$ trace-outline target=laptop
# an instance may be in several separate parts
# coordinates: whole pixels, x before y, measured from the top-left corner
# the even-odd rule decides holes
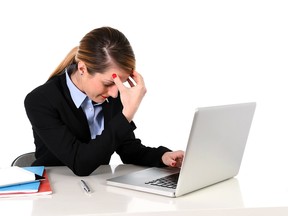
[[[186,148],[183,162],[181,168],[176,168],[166,167],[162,168],[152,167],[111,178],[106,180],[107,185],[125,188],[166,196],[171,197],[178,197],[234,177],[238,174],[243,156],[247,140],[256,106],[255,102],[242,103],[219,106],[205,107],[197,108],[195,112]]]

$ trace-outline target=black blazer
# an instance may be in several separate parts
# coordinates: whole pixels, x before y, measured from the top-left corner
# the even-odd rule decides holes
[[[119,155],[123,163],[128,163],[146,166],[164,166],[161,159],[162,155],[166,152],[170,150],[162,146],[155,148],[147,147],[142,144],[140,139],[136,139],[133,131],[137,128],[133,122],[129,123],[122,113],[122,106],[119,94],[117,98],[109,98],[109,103],[103,103],[104,121],[104,129],[101,135],[95,137],[95,139],[91,139],[90,132],[86,117],[81,107],[78,109],[73,102],[68,88],[66,84],[66,80],[65,73],[53,78],[29,93],[24,100],[25,109],[32,126],[34,141],[36,148],[35,152],[36,160],[32,165],[57,166],[66,165],[77,175],[83,176],[88,175],[101,165],[105,164],[109,164],[112,154],[116,151]]]

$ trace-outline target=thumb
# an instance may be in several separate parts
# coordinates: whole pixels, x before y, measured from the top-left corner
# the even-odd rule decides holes
[[[121,92],[125,87],[121,80],[120,79],[117,75],[118,74],[113,73],[112,76],[113,79],[115,84],[120,92]]]
[[[176,166],[177,162],[175,160],[171,159],[169,163],[169,166],[174,167]]]

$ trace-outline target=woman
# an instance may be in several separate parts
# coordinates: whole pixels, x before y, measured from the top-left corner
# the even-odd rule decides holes
[[[181,167],[184,151],[173,152],[165,147],[152,148],[143,145],[140,139],[135,138],[134,131],[136,127],[132,120],[146,92],[146,88],[142,76],[135,71],[135,56],[128,40],[121,32],[110,27],[104,27],[93,30],[85,35],[78,46],[73,48],[51,75],[46,83],[38,87],[27,95],[24,102],[27,115],[31,123],[33,132],[36,149],[35,153],[36,159],[33,165],[55,166],[66,165],[77,175],[82,176],[90,175],[99,165],[108,164],[113,153],[117,152],[124,163],[148,166],[164,166]],[[122,83],[127,82],[130,86],[129,88]]]

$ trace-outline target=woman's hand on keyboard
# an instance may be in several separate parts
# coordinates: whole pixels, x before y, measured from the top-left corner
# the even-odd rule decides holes
[[[164,153],[162,156],[162,160],[165,165],[172,167],[179,167],[179,169],[182,165],[182,163],[184,156],[184,151],[180,150],[177,151],[169,152]]]

